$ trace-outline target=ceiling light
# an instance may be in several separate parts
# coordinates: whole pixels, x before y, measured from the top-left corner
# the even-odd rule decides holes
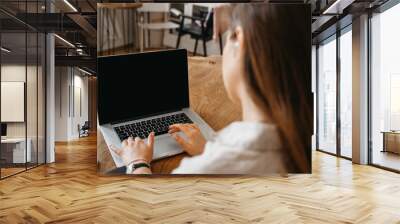
[[[69,46],[73,48],[75,48],[75,45],[74,45],[70,42],[60,36],[56,34],[53,35],[58,38],[60,40]]]
[[[65,4],[67,4],[74,12],[78,12],[78,10],[67,0],[63,0]]]
[[[7,53],[10,53],[12,51],[4,47],[1,47],[1,49],[0,47],[1,51],[3,51]]]
[[[91,76],[93,75],[89,72],[78,67],[78,70],[90,76]]]

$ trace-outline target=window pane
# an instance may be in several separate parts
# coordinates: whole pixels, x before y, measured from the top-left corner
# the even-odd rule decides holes
[[[317,121],[316,117],[317,115],[316,111],[317,106],[316,97],[316,77],[317,73],[316,68],[317,68],[316,55],[316,46],[313,45],[312,48],[312,84],[313,100],[314,104],[313,105],[313,129],[314,131],[312,137],[312,150],[316,150],[316,133],[317,127],[316,129]]]
[[[334,37],[333,40],[325,44],[319,46],[318,51],[318,148],[327,152],[336,153],[336,41]]]
[[[371,116],[372,124],[371,128],[372,138],[372,163],[387,167],[394,169],[400,170],[400,113],[399,109],[400,105],[400,65],[399,61],[400,43],[400,27],[398,24],[400,20],[400,4],[399,4],[380,14],[374,15],[372,19],[372,62],[371,93],[372,97],[371,101],[372,107]]]
[[[341,35],[340,40],[340,98],[340,105],[341,137],[341,155],[351,158],[352,156],[352,34],[351,30]]]
[[[25,170],[26,161],[30,162],[30,147],[27,148],[26,133],[25,104],[26,78],[26,34],[24,31],[20,32],[5,32],[1,30],[1,48],[7,50],[1,50],[1,83],[0,87],[1,91],[1,122],[5,127],[1,142],[1,161],[0,165],[2,168],[1,172],[2,178]]]
[[[38,118],[37,109],[37,92],[38,94],[37,83],[38,69],[37,64],[38,60],[37,53],[37,45],[38,38],[37,33],[32,31],[28,31],[27,36],[27,44],[28,51],[27,60],[27,76],[26,85],[27,97],[26,101],[27,105],[26,109],[27,113],[27,141],[29,145],[28,148],[30,151],[27,165],[28,169],[37,165],[37,133],[38,129],[37,124],[37,116]]]

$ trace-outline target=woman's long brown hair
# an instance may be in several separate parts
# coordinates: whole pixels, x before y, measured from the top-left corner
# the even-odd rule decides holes
[[[311,138],[313,126],[313,104],[311,92],[311,32],[309,27],[311,23],[309,13],[306,6],[302,5],[255,4],[238,4],[234,6],[231,27],[242,26],[244,35],[245,69],[248,87],[255,102],[269,117],[278,128],[282,143],[288,172],[303,173],[311,173]]]

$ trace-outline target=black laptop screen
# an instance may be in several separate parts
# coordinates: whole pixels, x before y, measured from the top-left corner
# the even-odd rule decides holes
[[[117,56],[99,57],[97,61],[98,71],[98,107],[99,123],[102,124],[127,120],[181,109],[189,106],[188,74],[187,59],[187,51],[183,49],[181,50],[174,50],[151,52]]]

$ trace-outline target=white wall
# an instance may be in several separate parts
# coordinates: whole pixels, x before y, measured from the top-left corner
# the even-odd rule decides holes
[[[19,122],[7,122],[7,138],[24,138],[25,134],[29,140],[31,151],[32,161],[36,162],[36,158],[39,159],[38,163],[43,163],[45,158],[44,153],[45,137],[44,102],[44,76],[41,66],[35,66],[15,63],[13,64],[5,64],[1,66],[1,82],[24,82],[26,87],[26,107],[24,102],[20,112],[26,114],[26,120]],[[11,109],[3,107],[2,106],[1,110],[4,112]],[[1,96],[7,98],[7,95]],[[8,111],[12,113],[14,111]]]
[[[25,82],[5,82],[1,81],[1,109],[2,107],[1,114],[1,122],[24,122],[25,93]]]
[[[25,67],[25,63],[24,65],[13,64],[9,64],[7,65],[2,65],[1,68],[1,81],[6,82],[26,82],[25,77],[26,73],[29,76],[34,74],[36,77],[36,67],[32,66]],[[26,122],[10,122],[12,123],[7,123],[7,136],[10,137],[25,137],[25,130]],[[36,88],[34,93],[27,93],[28,97],[36,97]],[[29,122],[34,119],[33,118],[29,116],[32,113],[28,113],[28,120]],[[27,126],[31,128],[32,125]],[[2,108],[3,111],[6,108]],[[30,77],[27,78],[30,79]],[[28,73],[25,72],[27,71]]]
[[[69,67],[56,67],[55,70],[55,100],[55,141],[68,141],[68,133],[69,103],[69,95],[68,97],[70,79],[69,74]]]
[[[26,82],[25,78],[26,72],[25,68],[26,69],[25,65],[11,64],[7,65],[2,65],[1,68],[1,81],[17,81]],[[25,122],[9,122],[11,123],[7,123],[7,137],[25,137],[25,129],[26,125]],[[1,108],[1,110],[7,109],[5,108]],[[28,74],[32,74],[29,71]],[[30,70],[29,67],[28,70]]]
[[[79,135],[78,130],[78,125],[83,125],[88,119],[88,78],[76,68],[66,67],[56,67],[56,76],[55,99],[55,130],[56,128],[55,137],[55,141],[67,141],[77,139]],[[82,110],[81,114],[79,109],[80,105]]]
[[[74,96],[70,96],[74,99],[74,106],[72,115],[73,119],[71,121],[71,126],[72,128],[70,134],[70,138],[74,139],[79,137],[78,128],[78,123],[81,127],[83,125],[85,121],[88,121],[88,80],[87,76],[81,76],[84,74],[79,72],[79,73],[74,75],[74,83],[73,83],[75,91],[73,92]],[[80,93],[77,92],[80,91]]]

